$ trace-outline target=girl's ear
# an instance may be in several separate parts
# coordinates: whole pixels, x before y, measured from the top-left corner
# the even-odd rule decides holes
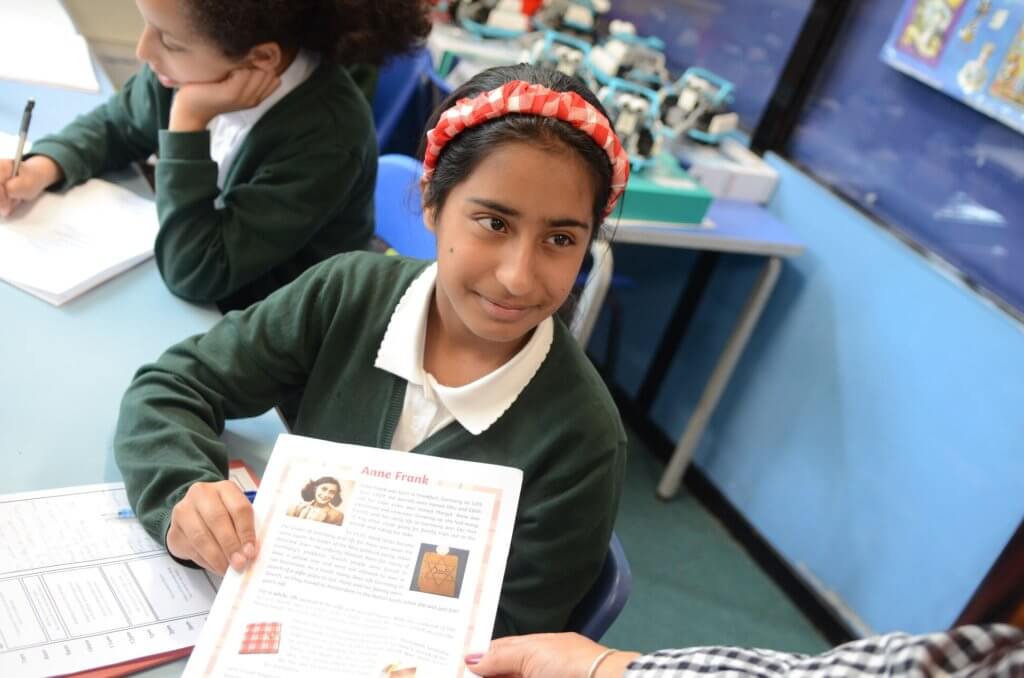
[[[424,197],[428,183],[426,176],[421,176],[419,182],[421,201],[421,209],[425,226],[431,232],[436,234],[436,223],[437,211],[435,207],[426,205]]]
[[[284,55],[281,46],[276,42],[264,42],[251,47],[247,55],[246,60],[251,67],[272,74],[277,74],[283,62]]]

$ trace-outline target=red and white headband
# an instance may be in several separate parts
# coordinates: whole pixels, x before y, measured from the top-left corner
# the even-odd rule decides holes
[[[425,176],[429,178],[445,145],[464,130],[508,114],[526,114],[559,119],[588,134],[607,155],[612,167],[611,191],[602,218],[608,218],[625,189],[630,169],[628,156],[606,117],[592,105],[575,92],[556,92],[544,86],[517,80],[506,83],[500,87],[459,101],[441,115],[435,127],[427,133],[427,144],[423,163]]]

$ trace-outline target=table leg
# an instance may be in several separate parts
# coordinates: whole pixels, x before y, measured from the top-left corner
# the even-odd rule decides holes
[[[720,256],[717,252],[703,251],[698,253],[696,259],[660,341],[635,398],[637,404],[642,411],[649,411],[671,366],[678,348],[692,320]]]
[[[683,476],[710,418],[714,411],[739,359],[743,352],[778,279],[781,268],[781,260],[777,257],[770,257],[766,262],[751,293],[703,391],[695,409],[661,477],[657,490],[657,496],[665,501],[674,497],[678,490]]]

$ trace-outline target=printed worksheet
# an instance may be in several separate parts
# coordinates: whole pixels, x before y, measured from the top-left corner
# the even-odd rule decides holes
[[[115,483],[0,496],[0,676],[47,676],[77,672],[194,646],[215,596],[215,584],[205,571],[183,567],[170,558],[163,547],[151,539],[134,517],[125,517],[128,504],[123,485]]]
[[[159,226],[154,202],[113,183],[99,179],[92,179],[62,194],[46,192],[33,202],[20,205],[9,218],[0,219],[0,278],[55,305],[60,305],[152,256],[154,243]]]
[[[274,449],[254,503],[261,554],[243,574],[228,572],[184,675],[189,676],[304,676],[452,678],[467,675],[463,655],[489,647],[522,483],[520,469],[281,435]]]
[[[87,42],[76,31],[72,22],[58,0],[0,0],[0,79],[15,80],[32,83],[65,87],[90,92],[100,92]]]

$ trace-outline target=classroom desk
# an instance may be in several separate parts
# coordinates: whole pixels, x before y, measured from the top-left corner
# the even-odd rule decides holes
[[[151,259],[59,308],[50,305],[5,283],[0,285],[0,309],[6,322],[0,336],[0,353],[4,355],[0,394],[0,425],[4,474],[0,475],[0,493],[119,481],[121,476],[113,460],[112,440],[120,399],[138,367],[157,358],[172,343],[209,328],[221,315],[213,308],[193,306],[174,297],[167,291]],[[260,456],[283,428],[275,412],[260,418],[231,423],[226,434],[231,450],[261,468]]]
[[[640,409],[647,413],[656,398],[684,334],[691,321],[721,252],[764,256],[765,261],[759,276],[717,361],[712,373],[659,481],[657,492],[659,498],[666,500],[675,496],[698,443],[743,352],[778,279],[783,258],[801,255],[805,247],[786,227],[761,206],[749,203],[715,200],[703,225],[691,227],[668,227],[620,222],[615,229],[614,242],[698,250],[699,254],[689,278],[678,299],[668,324],[635,398]]]
[[[221,317],[216,308],[191,304],[174,297],[165,287],[152,258],[58,308],[0,281],[0,356],[0,469],[0,494],[122,480],[113,458],[112,441],[121,396],[138,367],[157,358],[168,346],[188,336],[205,331]],[[106,97],[0,80],[0,128],[14,134],[27,96],[37,98],[30,139],[55,131],[77,114],[89,110]],[[223,437],[234,457],[244,459],[258,475],[262,473],[270,447],[284,426],[274,410],[255,419],[231,421]],[[128,171],[108,177],[136,191],[148,190],[136,172]],[[185,659],[147,671],[146,676],[178,676],[184,669]]]
[[[209,328],[221,316],[215,309],[191,305],[172,296],[165,287],[151,259],[57,309],[5,283],[0,283],[0,311],[5,319],[0,341],[3,363],[0,373],[0,468],[0,494],[122,480],[113,458],[112,439],[122,394],[139,366],[154,359],[173,342]],[[258,418],[230,421],[223,437],[234,457],[244,460],[260,475],[273,442],[285,428],[273,410]],[[183,672],[187,660],[181,659],[141,674],[151,678],[177,676]]]
[[[111,456],[111,438],[121,397],[137,367],[158,357],[172,343],[209,328],[221,316],[215,308],[190,304],[173,296],[165,287],[152,259],[57,308],[0,281],[0,309],[4,330],[0,335],[0,420],[5,468],[19,470],[0,477],[0,492],[58,487],[75,484],[112,481],[120,478]],[[0,129],[15,134],[28,96],[36,99],[29,139],[55,132],[74,118],[105,101],[111,89],[101,76],[101,94],[0,80]],[[240,451],[246,450],[248,438],[283,430],[275,412],[248,424],[233,424],[228,435],[236,436]],[[127,169],[107,177],[141,194],[151,194],[139,174]]]

